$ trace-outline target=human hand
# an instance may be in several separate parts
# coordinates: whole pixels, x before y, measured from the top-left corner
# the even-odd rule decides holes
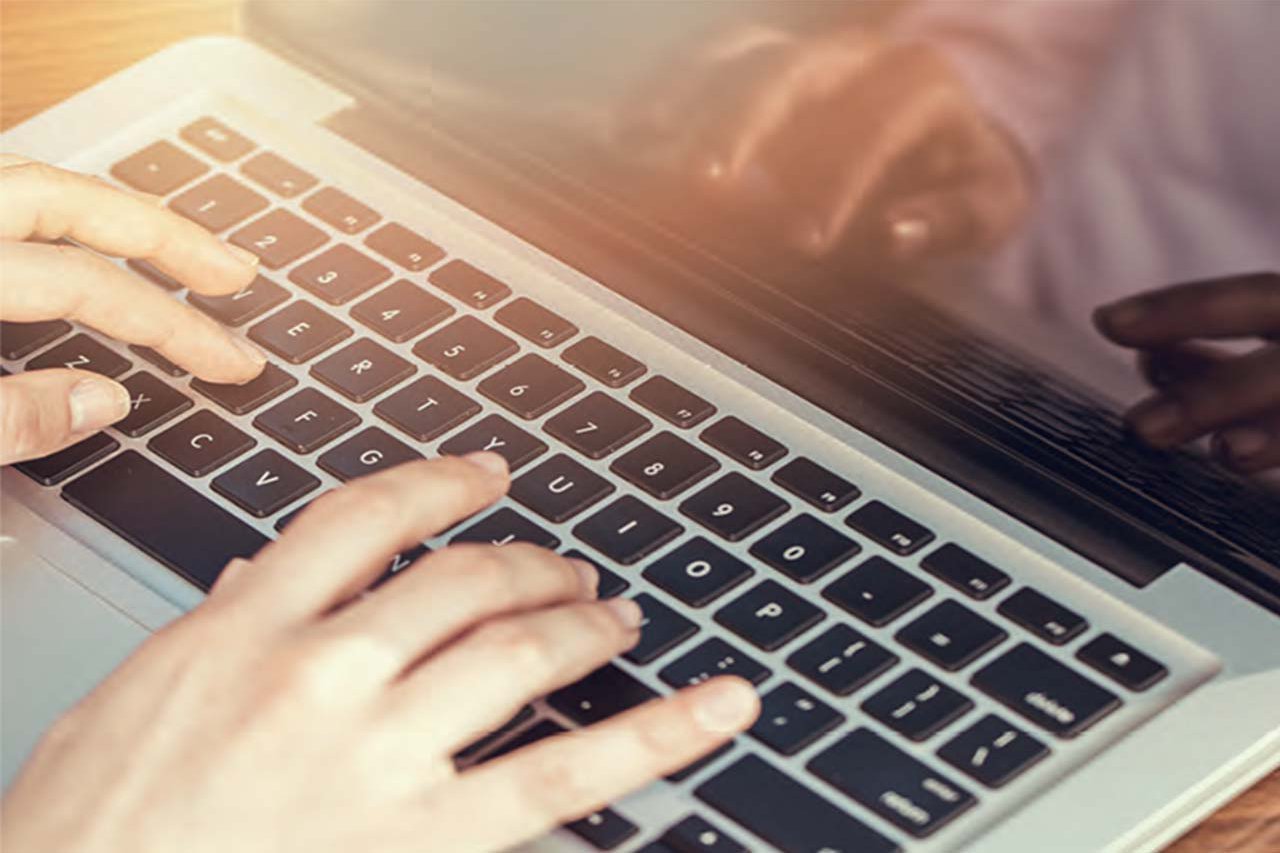
[[[125,342],[151,347],[200,378],[221,383],[244,383],[260,373],[266,358],[246,342],[240,341],[206,316],[94,253],[145,259],[197,292],[211,295],[235,293],[252,282],[258,261],[248,252],[226,244],[193,223],[159,206],[154,197],[118,190],[96,179],[12,155],[0,155],[0,278],[0,320],[22,322],[70,318]],[[91,372],[51,368],[0,379],[0,465],[49,454],[123,418],[129,412],[129,396],[122,384]],[[67,238],[87,248],[51,242]]]
[[[1266,273],[1190,283],[1147,292],[1098,309],[1094,320],[1101,333],[1116,343],[1139,350],[1142,369],[1157,393],[1133,407],[1125,416],[1137,435],[1155,447],[1169,448],[1212,433],[1214,453],[1227,464],[1243,472],[1254,472],[1280,465],[1280,274]],[[1244,354],[1228,353],[1201,342],[1205,339],[1260,339],[1259,345]]]
[[[751,724],[759,708],[753,687],[736,677],[715,679],[577,732],[548,739],[459,773],[450,756],[513,716],[524,703],[592,671],[636,642],[641,613],[630,600],[595,601],[596,574],[590,566],[529,545],[453,546],[428,555],[367,595],[360,596],[395,553],[439,532],[496,500],[509,484],[504,461],[494,453],[405,464],[323,495],[252,561],[232,561],[204,603],[148,640],[123,666],[49,731],[4,801],[5,853],[289,853],[488,851],[506,848],[594,810],[650,780],[687,765]]]
[[[624,128],[644,137],[695,127],[691,171],[721,200],[771,216],[789,244],[813,255],[832,251],[856,229],[875,256],[902,263],[948,258],[993,247],[1010,234],[1028,210],[1034,187],[1021,148],[979,105],[965,83],[940,53],[925,44],[896,43],[868,30],[852,29],[807,39],[777,29],[740,28],[711,41],[693,59],[670,70],[642,96]],[[762,194],[752,172],[770,171],[776,189]]]

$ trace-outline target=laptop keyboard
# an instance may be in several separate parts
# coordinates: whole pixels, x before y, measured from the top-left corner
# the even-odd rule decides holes
[[[582,331],[583,318],[565,317],[416,232],[209,116],[119,161],[109,173],[128,187],[169,196],[170,207],[261,256],[264,270],[244,292],[220,298],[186,294],[187,302],[228,327],[240,328],[277,361],[246,386],[221,386],[195,380],[147,348],[118,349],[62,321],[2,325],[0,351],[12,369],[67,365],[124,378],[134,409],[120,425],[18,469],[199,587],[207,589],[230,558],[254,553],[325,488],[413,459],[488,449],[504,454],[513,472],[510,499],[431,543],[528,541],[590,559],[601,569],[601,595],[634,594],[647,617],[639,644],[616,663],[560,690],[464,754],[482,760],[576,725],[592,724],[673,688],[734,672],[761,686],[765,713],[747,737],[670,778],[688,786],[701,811],[642,822],[619,805],[566,827],[592,848],[658,851],[742,851],[766,842],[784,851],[895,851],[981,812],[985,793],[1008,786],[1039,762],[1076,760],[1054,753],[1169,674],[1154,657],[962,547],[939,539],[924,517],[861,491],[856,475],[799,455],[720,401],[648,369],[644,353]],[[393,559],[384,580],[427,551],[427,543]],[[176,286],[151,267],[129,265],[167,290]],[[1050,651],[1080,642],[1075,658]]]

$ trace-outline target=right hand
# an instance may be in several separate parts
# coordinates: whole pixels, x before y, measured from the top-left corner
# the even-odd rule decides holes
[[[584,676],[637,642],[641,613],[634,601],[595,599],[597,576],[590,566],[529,545],[455,545],[430,554],[365,596],[360,595],[384,568],[392,554],[450,527],[498,499],[509,485],[505,462],[494,453],[405,464],[322,496],[255,558],[230,564],[204,603],[157,634],[47,734],[3,801],[5,853],[350,853],[455,853],[502,850],[585,815],[656,778],[690,764],[751,724],[760,707],[753,688],[741,679],[721,677],[632,710],[584,730],[551,738],[463,772],[456,770],[451,756],[516,713],[528,701]]]
[[[1027,212],[1033,192],[1032,179],[1019,144],[982,109],[967,86],[943,55],[927,45],[895,42],[867,29],[846,29],[811,38],[759,26],[734,29],[708,42],[690,60],[669,69],[620,116],[620,135],[660,141],[674,134],[692,134],[694,139],[681,145],[687,173],[723,202],[766,220],[795,249],[814,256],[831,252],[854,232],[880,260],[905,264],[951,258],[994,247],[1011,233]],[[772,179],[762,190],[760,174]]]

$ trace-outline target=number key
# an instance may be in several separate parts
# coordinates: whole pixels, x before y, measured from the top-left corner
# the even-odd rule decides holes
[[[657,498],[665,500],[678,494],[717,470],[721,466],[715,459],[670,432],[663,432],[650,438],[614,461],[610,469]]]
[[[811,583],[860,551],[860,547],[852,540],[807,514],[803,514],[793,518],[754,544],[750,549],[752,554],[798,582]]]
[[[345,243],[339,243],[295,268],[288,278],[332,305],[343,304],[389,278],[391,274],[389,269],[363,255]]]
[[[580,392],[585,386],[580,380],[536,354],[527,354],[481,382],[477,388],[479,392],[524,419],[536,419]]]
[[[737,541],[747,536],[785,512],[789,508],[787,503],[737,472],[730,472],[680,504],[680,511],[729,541]]]
[[[444,320],[454,313],[454,309],[446,303],[406,280],[400,279],[375,293],[352,308],[351,315],[357,320],[389,340],[399,343],[412,339],[428,328]]]
[[[272,269],[284,266],[325,243],[329,239],[324,232],[286,210],[276,209],[242,227],[230,236],[230,242],[247,250],[259,257],[263,265]]]
[[[463,316],[423,339],[414,348],[414,353],[456,379],[465,380],[473,378],[516,352],[518,348],[514,341],[471,316]]]
[[[652,426],[649,421],[607,395],[596,391],[549,419],[543,427],[546,431],[591,459],[602,458],[647,431]]]
[[[213,232],[219,232],[239,223],[266,208],[269,203],[265,197],[223,174],[218,174],[184,191],[171,200],[170,206],[172,210]]]

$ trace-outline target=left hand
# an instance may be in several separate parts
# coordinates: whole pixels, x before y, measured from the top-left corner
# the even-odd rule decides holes
[[[1132,408],[1125,417],[1139,437],[1156,447],[1170,448],[1211,433],[1213,452],[1226,464],[1242,472],[1255,472],[1280,465],[1280,273],[1258,273],[1179,285],[1149,292],[1099,308],[1094,317],[1099,330],[1113,342],[1139,350],[1142,370],[1157,392]],[[1204,343],[1201,339],[1251,339],[1259,339],[1259,345],[1244,354],[1228,353]]]

